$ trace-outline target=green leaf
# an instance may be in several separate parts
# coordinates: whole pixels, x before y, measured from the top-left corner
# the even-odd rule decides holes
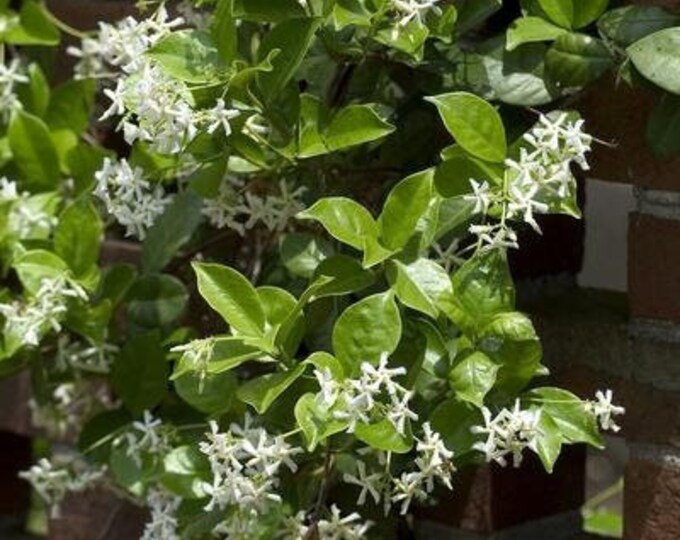
[[[291,386],[304,372],[306,368],[306,364],[301,364],[290,371],[270,374],[261,376],[251,380],[243,384],[238,388],[237,395],[240,400],[250,405],[260,414],[265,413],[277,398]]]
[[[531,404],[540,407],[543,413],[547,413],[557,425],[561,435],[564,440],[571,443],[586,443],[598,448],[603,448],[603,441],[598,429],[594,415],[587,412],[585,403],[572,393],[558,388],[543,387],[531,390],[524,395],[523,400]]]
[[[431,413],[429,420],[433,429],[441,435],[446,447],[453,451],[456,458],[470,452],[473,445],[476,441],[476,437],[471,432],[470,428],[483,422],[479,409],[469,403],[464,402],[452,397],[441,403]]]
[[[251,21],[262,22],[277,22],[291,18],[300,18],[306,15],[305,11],[301,4],[296,0],[234,0],[234,14],[236,17]]]
[[[277,96],[294,76],[313,41],[317,29],[321,23],[320,19],[306,18],[284,20],[269,30],[262,42],[258,55],[260,60],[268,57],[269,53],[277,49],[281,52],[270,61],[273,67],[272,71],[259,73],[257,77],[258,85],[267,101],[270,101]]]
[[[269,286],[258,287],[257,292],[265,313],[267,334],[268,338],[290,356],[294,356],[304,335],[305,329],[305,319],[295,297],[283,289]]]
[[[310,300],[333,296],[342,296],[360,291],[372,285],[375,281],[374,273],[366,269],[354,258],[344,255],[335,255],[323,261],[317,268],[314,274],[314,279],[310,288],[312,292]]]
[[[423,172],[412,175],[398,183],[389,193],[378,221],[381,239],[386,247],[395,250],[402,249],[415,232],[418,222],[427,210],[431,202],[433,182],[433,170],[429,169]]]
[[[388,280],[398,299],[405,305],[422,312],[436,319],[440,313],[437,305],[442,296],[452,294],[452,286],[451,279],[445,270],[434,261],[424,258],[420,258],[413,262],[406,264],[396,260],[390,261],[387,270]]]
[[[442,197],[450,198],[471,193],[472,191],[470,180],[481,182],[487,181],[491,185],[501,185],[505,167],[499,164],[492,164],[472,157],[458,145],[446,150],[445,160],[435,168],[434,181],[438,192]]]
[[[677,52],[680,48],[680,26],[661,30],[645,37],[628,47],[627,51],[634,65],[642,75],[655,84],[671,93],[680,94],[680,57]]]
[[[446,127],[455,138],[459,145],[471,154],[484,160],[494,162],[502,162],[506,158],[507,146],[505,131],[501,118],[493,106],[483,99],[467,92],[456,92],[427,98],[427,100],[435,104]]]
[[[193,30],[177,31],[169,33],[154,45],[146,54],[160,65],[167,74],[176,79],[186,82],[198,84],[211,82],[217,78],[215,67],[219,62],[218,52],[209,35]]]
[[[645,135],[646,140],[655,155],[662,157],[668,157],[680,151],[680,96],[673,95],[664,93],[654,107],[649,117],[646,128]]]
[[[573,15],[573,28],[582,28],[597,20],[606,10],[610,0],[589,0],[585,2],[572,0],[574,8]]]
[[[142,246],[142,267],[146,273],[159,272],[174,258],[182,247],[187,244],[202,221],[201,209],[203,205],[202,199],[189,191],[185,191],[174,198],[172,203],[163,213],[149,230]]]
[[[52,93],[45,119],[47,124],[51,130],[70,130],[76,134],[82,133],[89,127],[96,89],[96,83],[92,80],[70,80],[59,85]]]
[[[462,196],[444,199],[440,204],[437,219],[435,239],[439,239],[446,234],[459,228],[468,222],[472,216],[475,204],[474,201],[466,199]]]
[[[418,62],[422,60],[424,53],[424,46],[429,34],[429,28],[417,21],[412,21],[406,25],[400,27],[398,32],[394,32],[393,28],[389,26],[381,29],[374,35],[374,39],[378,42],[403,53],[409,56],[414,60]]]
[[[128,302],[127,309],[128,317],[138,325],[149,328],[168,325],[175,321],[183,314],[189,297],[188,292],[182,282],[173,276],[162,274],[153,274],[140,277],[128,292],[127,297]]]
[[[175,388],[179,396],[187,403],[199,411],[212,415],[219,415],[228,411],[231,407],[238,386],[235,375],[230,372],[213,373],[209,372],[202,373],[194,371],[185,373],[174,379]]]
[[[32,294],[36,294],[42,284],[43,280],[55,278],[68,274],[68,265],[57,255],[51,252],[44,250],[32,250],[24,253],[14,262],[13,266],[22,284],[26,290]]]
[[[475,351],[458,360],[449,374],[449,383],[459,399],[469,402],[481,408],[484,403],[484,398],[494,385],[499,367],[496,363],[483,353],[479,351]]]
[[[538,0],[539,5],[553,22],[565,28],[571,28],[573,24],[574,14],[574,7],[573,0]]]
[[[413,446],[413,439],[411,435],[401,435],[387,418],[373,424],[358,423],[354,434],[356,438],[368,445],[373,449],[402,454],[409,452]]]
[[[114,307],[121,302],[136,280],[137,276],[137,271],[135,265],[124,263],[117,263],[103,269],[100,282],[97,298],[100,300],[109,299]]]
[[[667,28],[680,25],[680,16],[658,6],[637,5],[618,8],[607,12],[598,21],[598,29],[606,37],[624,46],[630,45],[646,36]]]
[[[549,473],[553,472],[554,465],[561,452],[562,444],[562,435],[559,427],[549,414],[544,412],[539,415],[538,430],[538,435],[536,441],[536,452],[540,458],[545,470]]]
[[[233,15],[234,0],[218,0],[217,6],[214,13],[211,25],[211,34],[217,48],[220,58],[224,64],[228,65],[236,58],[238,43],[238,33],[236,21]]]
[[[507,32],[507,42],[506,46],[507,50],[511,51],[523,44],[536,42],[551,41],[567,31],[563,28],[558,27],[539,17],[525,17],[516,20],[510,27]]]
[[[58,44],[60,40],[60,32],[51,20],[43,3],[35,0],[26,0],[22,4],[19,16],[20,18],[20,25],[11,28],[3,37],[6,42],[16,45],[38,45],[53,46]]]
[[[22,175],[25,187],[34,190],[42,191],[55,189],[58,185],[60,180],[59,168],[55,165],[59,163],[58,155],[45,123],[37,117],[23,111],[17,111],[13,117],[8,130],[9,144],[16,164]]]
[[[297,219],[310,219],[319,222],[334,238],[363,252],[365,237],[378,238],[378,225],[367,209],[353,200],[341,197],[332,197],[319,200],[311,207],[297,215]]]
[[[212,349],[207,364],[189,354],[183,354],[176,364],[171,380],[176,380],[184,374],[191,372],[206,372],[210,374],[220,374],[231,370],[250,360],[259,360],[263,355],[262,351],[253,345],[244,343],[242,338],[230,336],[220,336],[212,339]]]
[[[137,335],[128,340],[115,361],[112,371],[112,382],[114,389],[125,405],[134,414],[140,414],[145,410],[151,409],[161,402],[167,391],[166,380],[168,366],[162,349],[158,332],[153,332]]]
[[[27,72],[29,79],[29,84],[21,84],[16,87],[16,91],[26,111],[38,117],[44,117],[50,100],[50,88],[43,72],[38,64],[33,63],[29,65]]]
[[[341,30],[347,26],[370,27],[371,23],[372,15],[361,0],[338,0],[333,9],[333,19],[336,30]]]
[[[401,319],[392,291],[367,297],[347,308],[336,321],[332,336],[333,349],[338,359],[342,363],[346,373],[350,376],[359,372],[361,363],[366,362],[377,364],[382,354],[390,354],[397,348],[401,335]]]
[[[613,66],[613,62],[610,52],[601,41],[584,34],[570,33],[558,37],[546,54],[546,67],[550,75],[563,86],[572,87],[583,86],[597,79]]]
[[[235,270],[222,265],[207,263],[192,263],[197,276],[199,292],[211,307],[220,314],[227,323],[237,331],[249,336],[263,336],[265,324],[265,314],[256,290],[246,278]]]
[[[291,233],[283,236],[280,245],[280,254],[283,264],[293,276],[297,276],[309,279],[313,276],[315,271],[320,263],[332,255],[333,251],[329,243],[310,234],[300,233]]]
[[[457,30],[459,35],[463,35],[481,24],[502,7],[503,0],[476,0],[474,1],[466,1],[459,6],[458,13],[458,17]]]
[[[319,405],[315,394],[311,393],[306,393],[299,398],[294,409],[294,413],[298,426],[302,429],[308,449],[311,452],[322,442],[328,437],[347,428],[347,422],[334,419],[331,413]]]
[[[163,473],[160,480],[164,487],[174,494],[186,499],[199,499],[208,496],[209,479],[211,478],[209,460],[195,445],[186,445],[175,448],[163,457]]]
[[[54,233],[54,250],[68,264],[76,278],[83,277],[95,268],[99,259],[100,245],[103,238],[103,224],[97,211],[87,199],[81,199],[66,207],[59,217],[59,221]]]
[[[440,308],[456,323],[465,326],[467,322],[472,322],[473,326],[481,327],[498,314],[507,311],[512,311],[515,299],[514,289],[505,254],[498,250],[485,253],[479,253],[464,263],[452,277],[453,293],[452,297],[440,299]]]
[[[369,104],[351,105],[332,112],[317,97],[307,94],[302,94],[301,101],[299,134],[297,146],[297,153],[299,158],[308,158],[345,149],[382,138],[394,131],[394,126],[382,119],[376,111],[374,106]]]

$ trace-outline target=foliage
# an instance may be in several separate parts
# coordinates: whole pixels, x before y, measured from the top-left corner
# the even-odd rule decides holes
[[[528,0],[495,36],[487,22],[503,4],[498,0],[199,0],[178,5],[145,2],[141,18],[108,23],[85,35],[56,20],[40,0],[0,1],[0,176],[0,253],[3,273],[1,375],[29,368],[34,381],[33,420],[56,437],[76,434],[84,461],[56,468],[46,461],[27,475],[47,501],[56,506],[76,474],[115,486],[152,510],[144,538],[332,538],[391,537],[401,515],[430,500],[436,483],[448,488],[455,469],[483,461],[520,466],[525,449],[536,453],[549,472],[565,444],[603,445],[599,429],[618,429],[612,417],[623,412],[604,391],[590,401],[534,381],[545,374],[540,341],[529,318],[518,311],[506,251],[518,248],[517,230],[528,227],[540,232],[539,214],[580,215],[572,167],[585,168],[593,141],[576,113],[561,110],[574,94],[612,70],[623,84],[652,83],[662,95],[646,135],[658,153],[678,151],[677,135],[661,119],[678,117],[680,20],[664,9],[640,6],[608,9],[608,1]],[[55,85],[46,49],[60,43],[65,32],[82,40],[66,50],[76,61],[73,78]],[[109,261],[110,241],[125,238],[138,254],[138,265]]]

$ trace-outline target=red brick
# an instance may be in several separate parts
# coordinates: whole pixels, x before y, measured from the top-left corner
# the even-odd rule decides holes
[[[525,459],[520,468],[489,466],[464,469],[454,477],[454,488],[452,492],[442,493],[437,506],[418,510],[417,518],[435,522],[466,531],[484,533],[498,531],[521,524],[579,509],[584,501],[585,485],[585,449],[580,446],[565,447],[552,475],[546,473],[537,457],[530,452],[525,452]]]
[[[631,314],[636,317],[680,322],[680,221],[664,219],[640,214],[631,214],[629,226],[629,290]]]
[[[32,463],[32,444],[29,438],[6,432],[0,431],[0,469],[0,515],[19,515],[27,511],[30,499],[30,485],[18,477],[19,471],[28,469]]]
[[[72,494],[67,497],[61,509],[62,513],[61,518],[50,520],[48,540],[128,540],[140,538],[147,517],[145,511],[120,498],[108,491],[99,489],[86,492]]]
[[[673,190],[680,190],[680,182],[676,173],[680,168],[680,155],[668,158],[658,158],[653,155],[645,140],[645,131],[648,116],[657,98],[655,92],[649,89],[638,88],[632,89],[622,82],[618,87],[612,77],[606,77],[586,91],[576,105],[585,118],[588,131],[599,139],[614,143],[614,148],[595,143],[591,160],[592,167],[591,176],[602,180],[631,183],[650,188]]]
[[[625,476],[624,509],[624,540],[676,540],[680,535],[680,518],[677,513],[680,506],[680,468],[639,459],[633,459],[627,464]]]
[[[137,11],[134,6],[134,1],[127,0],[117,1],[103,0],[105,1],[85,0],[47,0],[47,5],[51,12],[61,20],[73,27],[82,30],[92,30],[97,28],[99,21],[116,21],[128,15],[135,15]]]
[[[31,423],[30,411],[28,406],[28,402],[31,396],[31,383],[29,371],[24,371],[7,379],[0,379],[0,431],[4,431],[27,436],[31,436],[34,432]]]

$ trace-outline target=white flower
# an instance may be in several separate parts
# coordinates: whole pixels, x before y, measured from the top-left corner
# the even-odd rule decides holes
[[[394,8],[401,16],[398,22],[398,26],[405,26],[414,20],[422,24],[423,18],[428,11],[432,10],[438,13],[441,13],[441,9],[437,6],[440,0],[392,0],[392,4]]]
[[[386,478],[384,473],[377,473],[367,474],[365,462],[360,461],[356,461],[356,468],[358,476],[351,475],[346,472],[343,476],[343,481],[347,483],[356,485],[362,488],[356,503],[360,506],[364,506],[368,493],[373,498],[376,504],[380,502],[381,494],[385,486],[385,482]]]
[[[290,219],[303,210],[304,206],[300,199],[307,189],[301,186],[291,191],[285,179],[279,183],[279,193],[260,196],[246,191],[244,202],[236,209],[248,218],[245,224],[245,229],[252,229],[257,223],[262,223],[272,232],[282,232],[286,227]]]
[[[172,449],[170,442],[170,431],[159,418],[155,418],[150,411],[146,410],[143,413],[142,419],[132,422],[131,429],[115,442],[121,444],[125,442],[127,455],[131,457],[140,466],[144,455],[148,454],[162,456]]]
[[[469,181],[473,191],[473,194],[464,196],[463,199],[475,202],[475,206],[473,210],[473,213],[487,214],[491,201],[492,193],[489,185],[487,181],[480,183],[471,178]]]
[[[147,229],[151,227],[171,202],[171,198],[165,195],[163,188],[159,185],[153,186],[143,178],[143,170],[137,167],[132,168],[124,158],[118,162],[106,158],[101,169],[94,174],[97,182],[94,194],[104,202],[109,213],[113,215],[118,222],[125,227],[127,236],[135,236],[141,240],[145,238]]]
[[[61,322],[68,309],[67,303],[70,298],[75,298],[87,300],[87,294],[80,286],[65,276],[60,276],[53,278],[45,278],[35,295],[23,303],[16,301],[9,304],[0,304],[0,312],[5,318],[4,333],[20,337],[23,345],[30,346],[37,346],[44,335],[49,331],[61,332]]]
[[[318,521],[318,526],[319,538],[326,540],[363,540],[366,536],[367,532],[371,526],[371,522],[361,522],[362,518],[358,513],[354,512],[344,517],[343,518],[338,507],[334,504],[331,508],[331,514],[329,518]]]
[[[486,458],[487,462],[494,461],[503,466],[507,466],[506,455],[513,454],[513,467],[517,467],[521,464],[523,451],[526,447],[535,449],[540,411],[521,410],[518,398],[512,410],[504,408],[494,418],[488,408],[483,407],[482,412],[485,422],[485,426],[475,426],[471,428],[473,434],[485,434],[488,438],[483,442],[476,443],[473,448],[484,453]]]
[[[218,98],[215,107],[204,112],[205,121],[209,124],[207,127],[207,132],[211,134],[213,133],[221,126],[228,137],[232,131],[229,121],[241,115],[239,110],[226,108],[225,102],[222,98]]]
[[[587,409],[595,415],[603,430],[610,430],[617,433],[620,429],[612,417],[625,414],[625,407],[617,406],[612,403],[613,395],[612,390],[608,389],[603,392],[599,390],[595,393],[596,401],[587,403]]]
[[[508,227],[501,224],[494,225],[470,225],[469,232],[477,236],[480,247],[480,251],[488,251],[496,249],[518,248],[517,237],[516,233]]]
[[[83,463],[73,460],[66,460],[61,464],[43,457],[39,462],[26,471],[19,472],[19,476],[31,483],[38,494],[50,507],[51,517],[57,519],[60,515],[60,505],[67,493],[85,491],[103,477],[103,471],[89,469]]]
[[[23,108],[15,92],[15,88],[16,84],[28,83],[29,79],[22,71],[22,67],[19,59],[15,58],[7,65],[0,61],[0,117],[4,122],[8,121],[13,111]]]
[[[206,216],[213,227],[220,229],[227,227],[237,232],[242,236],[245,232],[244,224],[237,220],[243,207],[243,197],[240,192],[243,188],[243,183],[238,179],[234,177],[227,177],[221,182],[217,196],[205,199],[203,205],[202,213]]]
[[[181,498],[171,494],[165,490],[157,489],[151,489],[147,495],[146,502],[151,514],[151,519],[146,525],[142,535],[141,540],[180,540],[180,536],[178,532],[178,523],[176,512],[182,502]]]

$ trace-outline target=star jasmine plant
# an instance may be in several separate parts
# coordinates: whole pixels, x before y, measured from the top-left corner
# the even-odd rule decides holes
[[[586,175],[599,141],[589,118],[571,109],[580,92],[611,70],[627,85],[647,77],[666,98],[679,91],[680,74],[658,42],[680,32],[676,17],[658,8],[573,2],[570,10],[554,10],[547,1],[514,3],[446,0],[141,0],[135,14],[82,30],[56,19],[41,0],[0,1],[0,352],[0,377],[29,369],[34,388],[28,403],[35,426],[64,443],[21,475],[56,514],[66,493],[106,488],[149,511],[139,536],[145,540],[395,539],[397,530],[412,527],[416,508],[457,496],[455,477],[467,467],[520,467],[533,458],[551,473],[565,444],[604,445],[603,431],[617,432],[623,409],[606,385],[589,400],[552,385],[534,325],[517,301],[508,252],[523,249],[526,235],[541,235],[547,214],[579,218],[576,175]],[[56,81],[46,56],[31,47],[56,47],[68,34],[72,76]],[[680,150],[653,116],[646,138],[660,153]]]

